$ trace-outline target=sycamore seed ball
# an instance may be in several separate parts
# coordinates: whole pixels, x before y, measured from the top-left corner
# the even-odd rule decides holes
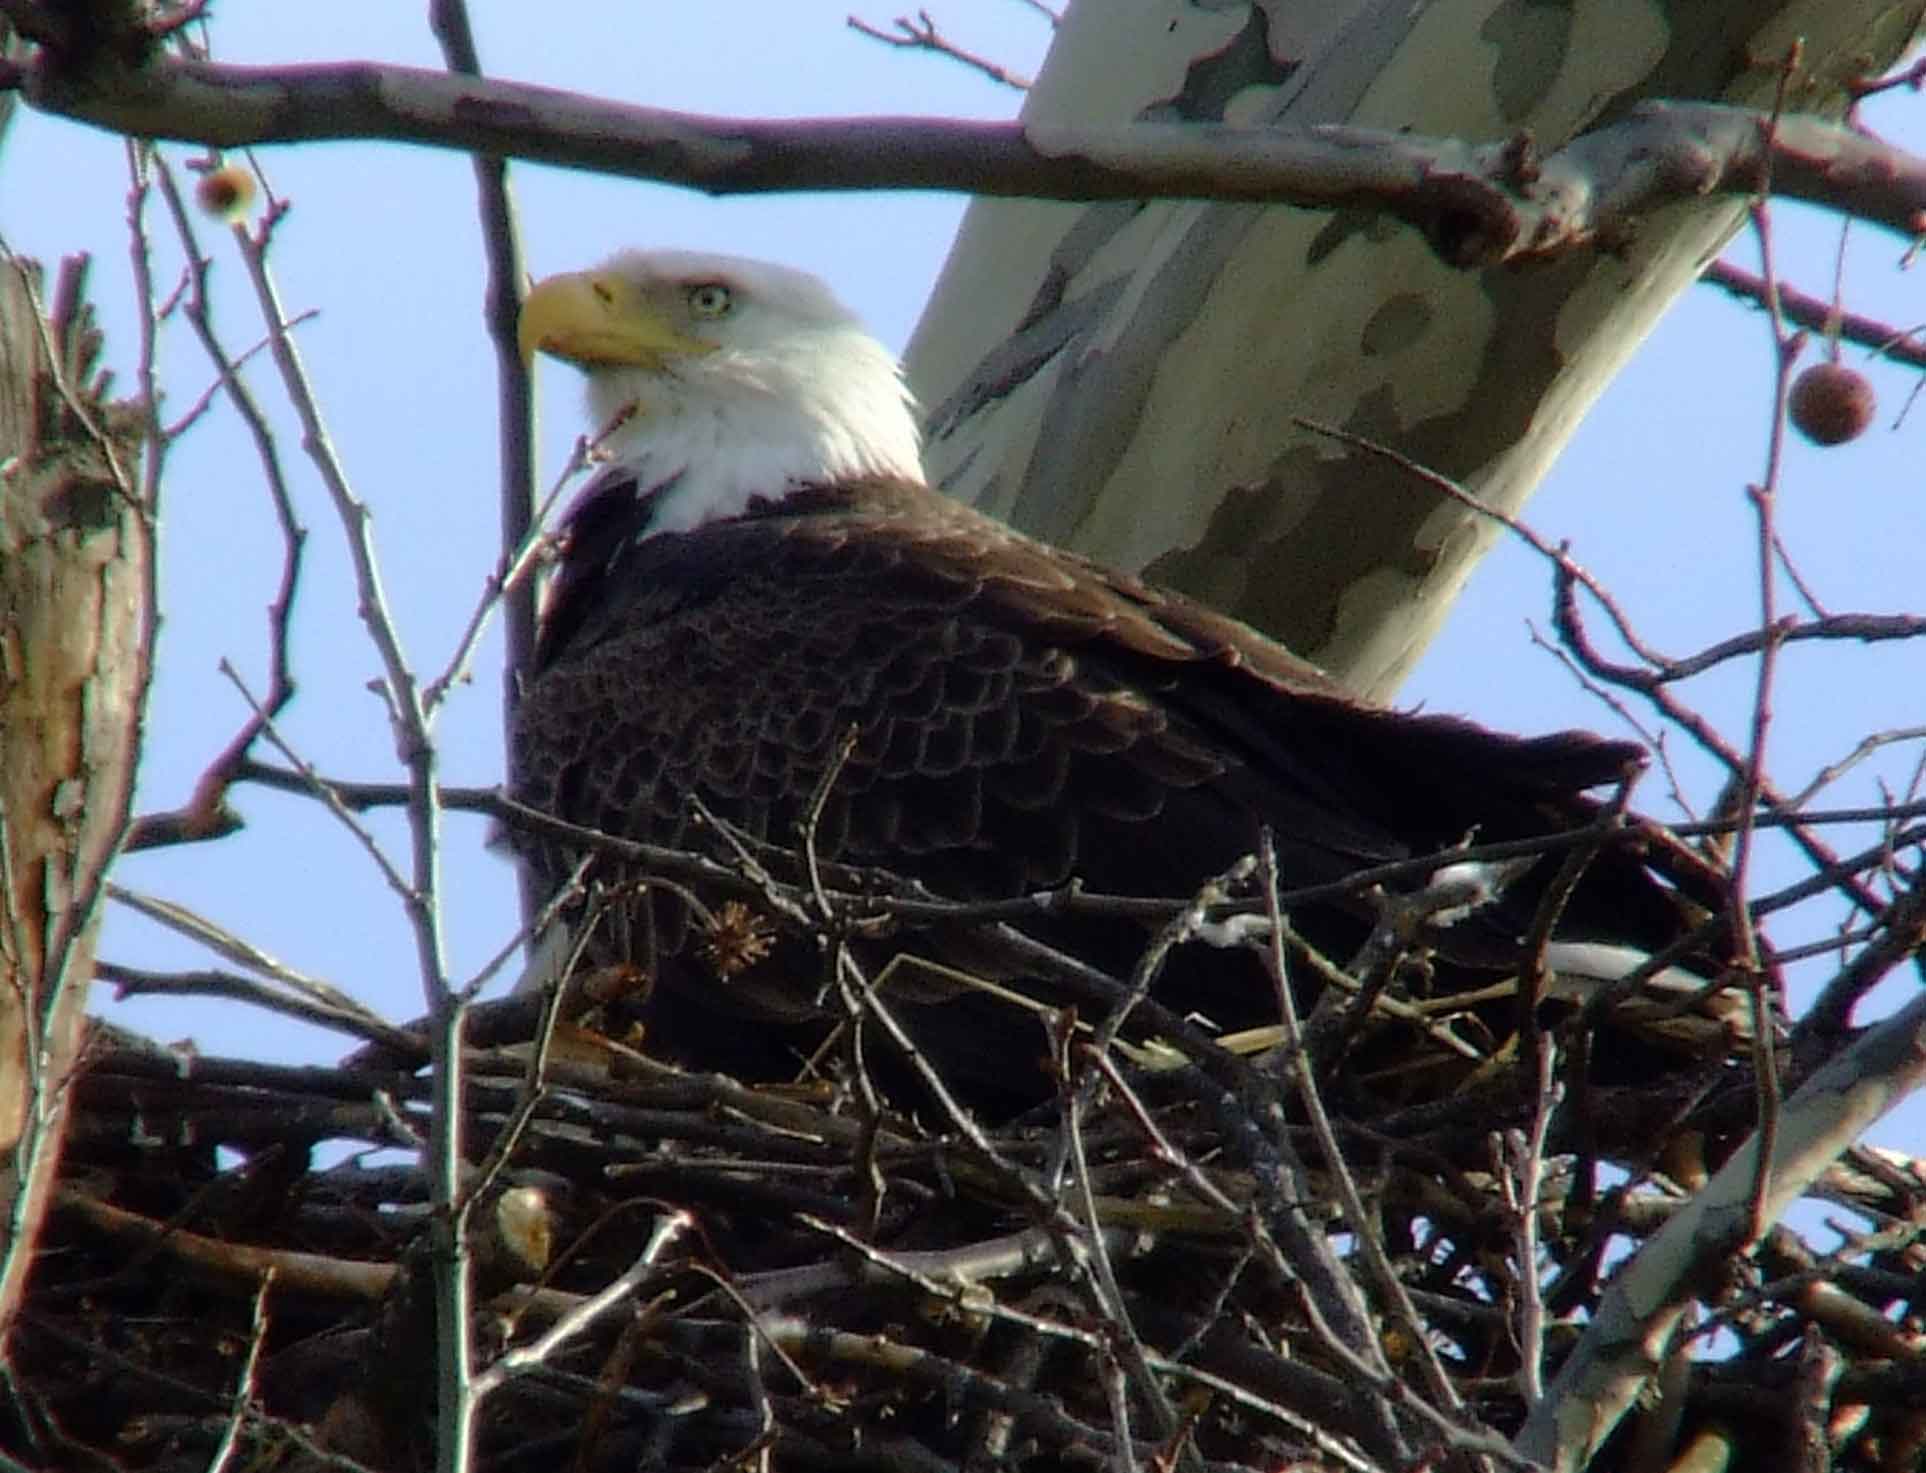
[[[1873,386],[1863,374],[1834,360],[1810,366],[1797,376],[1790,391],[1789,408],[1792,424],[1811,441],[1824,447],[1840,444],[1858,437],[1869,427],[1877,408]]]
[[[202,210],[231,224],[238,223],[246,217],[254,196],[255,186],[253,176],[243,167],[230,164],[203,174],[195,186],[196,201]]]

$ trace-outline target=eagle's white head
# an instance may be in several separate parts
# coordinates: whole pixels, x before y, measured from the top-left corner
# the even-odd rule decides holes
[[[791,487],[873,474],[923,480],[915,406],[893,357],[819,279],[800,271],[755,260],[679,251],[629,250],[591,270],[550,277],[529,292],[518,332],[525,357],[543,351],[585,369],[593,434],[609,429],[602,447],[612,460],[636,472],[641,491],[665,488],[653,501],[650,532],[680,531],[744,513],[753,499],[778,497]]]

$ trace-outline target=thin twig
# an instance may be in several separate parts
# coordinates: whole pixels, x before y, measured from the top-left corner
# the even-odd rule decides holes
[[[475,175],[487,277],[483,317],[496,353],[500,483],[500,540],[506,570],[500,581],[507,644],[503,705],[504,731],[511,730],[522,677],[532,665],[538,587],[514,574],[516,565],[535,544],[537,528],[533,382],[518,347],[517,322],[527,273],[506,156],[477,151],[469,155]],[[448,70],[458,77],[480,79],[483,70],[464,0],[432,0],[428,16]],[[524,881],[524,916],[533,914],[541,899],[530,891],[532,876]],[[424,704],[431,711],[436,703],[436,687],[431,685]],[[459,652],[450,662],[450,672],[457,671],[466,659]]]
[[[1293,1082],[1337,1192],[1344,1215],[1359,1246],[1373,1289],[1408,1341],[1427,1391],[1440,1409],[1455,1417],[1463,1401],[1439,1360],[1424,1325],[1386,1253],[1375,1215],[1368,1212],[1336,1135],[1306,1055],[1281,932],[1283,913],[1279,898],[1279,873],[1275,841],[1268,827],[1261,833],[1258,869],[1259,883],[1273,929],[1265,955],[1275,990]]]
[[[1538,1082],[1530,1134],[1513,1131],[1499,1132],[1494,1141],[1494,1173],[1511,1219],[1516,1267],[1512,1280],[1515,1298],[1511,1323],[1520,1358],[1520,1391],[1527,1408],[1535,1407],[1544,1395],[1544,1338],[1545,1312],[1540,1283],[1540,1240],[1538,1224],[1547,1139],[1552,1119],[1564,1092],[1556,1074],[1557,1051],[1554,1039],[1542,1035],[1536,1042],[1540,1054],[1533,1073]]]
[[[1073,1184],[1085,1220],[1088,1277],[1098,1304],[1111,1330],[1109,1352],[1150,1410],[1153,1430],[1161,1442],[1176,1436],[1180,1425],[1176,1410],[1146,1363],[1146,1346],[1134,1323],[1103,1234],[1084,1141],[1084,1092],[1071,1089],[1071,1062],[1068,1056],[1069,1029],[1059,1029],[1063,1047],[1057,1068],[1067,1094],[1064,1135]],[[1128,1398],[1120,1393],[1112,1397],[1113,1428],[1126,1451],[1132,1445]],[[1180,1454],[1184,1467],[1197,1467],[1196,1450],[1187,1440]],[[1134,1469],[1134,1454],[1126,1452],[1126,1467]]]
[[[136,996],[206,996],[237,1000],[302,1022],[333,1030],[384,1047],[412,1050],[421,1046],[416,1036],[356,1009],[345,1010],[303,997],[288,995],[252,978],[214,968],[162,973],[99,959],[94,966],[96,980],[114,985],[117,1001]]]
[[[504,600],[540,570],[542,559],[550,545],[547,522],[565,487],[590,463],[591,454],[602,439],[578,438],[569,458],[534,513],[520,543],[507,548],[484,580],[483,588],[470,611],[469,618],[441,672],[424,686],[424,706],[431,711],[440,705],[451,688],[466,677],[472,657],[495,611],[504,606]],[[516,657],[511,648],[511,671],[522,672],[528,668],[528,656]]]
[[[1761,1143],[1751,1205],[1754,1239],[1764,1232],[1780,1103],[1767,977],[1760,960],[1759,939],[1744,901],[1756,831],[1753,823],[1765,781],[1765,757],[1772,716],[1778,655],[1776,498],[1780,482],[1792,373],[1802,344],[1787,328],[1780,306],[1769,214],[1771,149],[1801,53],[1801,42],[1792,43],[1781,71],[1767,130],[1767,171],[1750,212],[1760,251],[1776,371],[1764,477],[1748,489],[1757,525],[1759,631],[1765,638],[1759,651],[1741,792],[1733,807],[1740,824],[1733,838],[1730,871],[1731,900],[1727,908],[1732,927],[1733,952],[1744,969],[1753,1007],[1754,1057]]]
[[[1627,615],[1607,588],[1571,556],[1567,545],[1550,543],[1522,520],[1486,502],[1461,484],[1379,441],[1335,425],[1295,415],[1292,422],[1306,430],[1356,448],[1399,469],[1414,480],[1429,487],[1511,532],[1554,566],[1560,574],[1582,585],[1605,611],[1621,641],[1650,667],[1661,670],[1670,669],[1675,662],[1651,649],[1634,630]]]
[[[234,686],[260,723],[260,732],[294,769],[306,777],[310,795],[319,800],[356,840],[372,860],[384,880],[406,907],[415,896],[407,879],[382,848],[373,834],[313,771],[281,734],[278,725],[232,663],[223,657],[217,668]]]
[[[659,1258],[669,1245],[695,1223],[687,1211],[675,1210],[659,1215],[644,1247],[626,1270],[559,1320],[531,1344],[506,1349],[490,1366],[472,1376],[472,1394],[477,1403],[512,1379],[544,1365],[562,1345],[589,1329],[599,1318],[625,1301],[634,1290],[656,1273]]]
[[[904,50],[923,50],[955,60],[994,82],[1017,91],[1026,91],[1031,85],[1031,79],[957,43],[941,33],[927,9],[921,9],[913,20],[906,16],[897,16],[893,22],[894,30],[887,30],[852,15],[846,18],[847,26],[865,36],[889,46]]]
[[[246,1351],[237,1373],[232,1403],[219,1443],[206,1465],[207,1473],[224,1473],[239,1450],[241,1435],[254,1415],[257,1390],[257,1372],[269,1325],[267,1306],[269,1295],[274,1283],[274,1272],[271,1268],[262,1275],[254,1297]]]
[[[283,544],[280,580],[268,607],[268,687],[250,718],[205,769],[186,808],[185,835],[219,830],[226,791],[240,762],[250,753],[267,720],[279,716],[293,696],[295,687],[290,650],[290,633],[307,534],[295,508],[280,457],[278,443],[265,415],[239,371],[241,364],[227,353],[214,327],[207,278],[212,263],[202,248],[172,170],[156,151],[151,166],[186,258],[189,289],[183,312],[232,407],[248,431]],[[233,226],[237,242],[246,243],[246,226]],[[272,347],[273,330],[265,343]]]

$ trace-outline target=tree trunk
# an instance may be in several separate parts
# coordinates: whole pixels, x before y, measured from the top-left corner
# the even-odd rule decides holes
[[[1457,479],[1504,510],[1518,510],[1590,405],[1668,305],[1729,235],[1743,211],[1731,202],[1678,206],[1646,221],[1623,251],[1532,268],[1466,273],[1441,264],[1414,231],[1384,219],[1225,203],[1062,204],[984,199],[973,203],[907,355],[910,377],[931,409],[930,470],[948,489],[1036,535],[1184,589],[1275,634],[1364,694],[1387,697],[1422,652],[1495,529],[1382,461],[1294,426],[1293,415],[1340,425]],[[1452,0],[1272,0],[1214,7],[1189,0],[1107,0],[1072,6],[1022,114],[1027,122],[1216,119],[1298,127],[1331,122],[1495,142],[1528,131],[1545,152],[1646,98],[1713,99],[1770,108],[1793,37],[1805,45],[1788,108],[1839,113],[1844,79],[1880,69],[1900,54],[1919,23],[1916,9],[1852,0],[1762,5],[1736,0],[1669,8]]]
[[[129,813],[149,664],[153,601],[151,520],[138,499],[139,426],[101,398],[106,383],[91,376],[99,339],[80,300],[86,264],[78,258],[63,263],[51,310],[41,316],[38,268],[12,258],[0,264],[0,1152],[0,1198],[7,1212],[6,1253],[0,1267],[0,1338],[19,1302],[58,1158],[69,1081],[79,1053],[103,876],[120,842]]]

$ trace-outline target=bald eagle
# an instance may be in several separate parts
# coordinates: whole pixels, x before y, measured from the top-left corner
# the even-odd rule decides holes
[[[1591,822],[1600,810],[1586,790],[1625,779],[1643,763],[1641,748],[1573,731],[1520,739],[1444,716],[1400,713],[1359,702],[1273,640],[1190,600],[1027,537],[938,493],[923,480],[915,409],[893,358],[819,280],[773,264],[677,252],[631,251],[536,286],[521,315],[522,347],[581,367],[605,461],[564,519],[561,559],[512,733],[512,793],[570,822],[657,844],[715,846],[691,824],[692,797],[751,840],[791,849],[814,802],[813,847],[821,858],[888,869],[958,901],[1005,898],[1077,883],[1091,893],[1185,899],[1272,833],[1285,889],[1333,885],[1366,868],[1482,842],[1550,836]],[[647,1038],[662,1053],[698,1067],[790,1071],[843,1015],[814,962],[797,949],[719,969],[694,918],[714,899],[660,886],[600,922],[590,954],[634,963],[648,983]],[[906,954],[931,963],[919,980],[885,990],[920,1044],[992,1109],[1047,1089],[1044,1033],[1010,995],[1062,1002],[1053,982],[973,947],[960,927],[865,941],[872,962]],[[1677,939],[1717,889],[1680,857],[1614,845],[1598,855],[1563,906],[1554,960],[1610,973]],[[1556,852],[1465,917],[1426,936],[1428,986],[1455,993],[1515,974],[1523,938],[1561,860]],[[1275,1022],[1278,994],[1254,954],[1186,946],[1167,960],[1154,996],[1211,1030]],[[1040,909],[1022,929],[1119,977],[1128,976],[1149,934],[1141,923]],[[1367,898],[1328,891],[1291,909],[1295,930],[1342,965],[1371,931]],[[575,858],[563,846],[529,844],[528,858],[557,883]]]

